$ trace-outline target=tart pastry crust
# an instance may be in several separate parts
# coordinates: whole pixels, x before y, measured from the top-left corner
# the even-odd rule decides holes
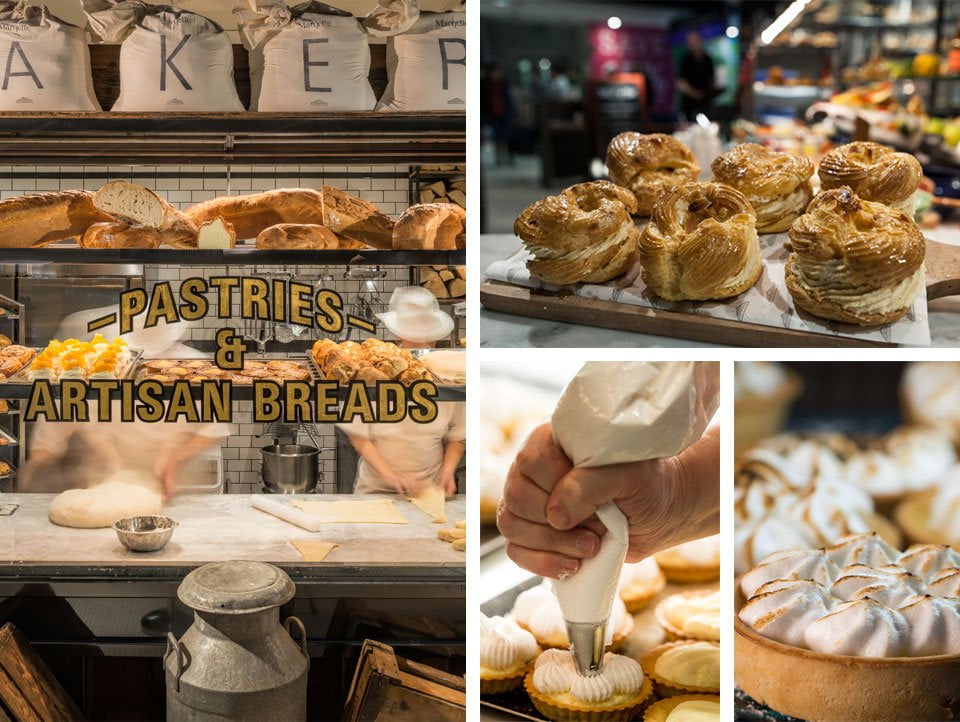
[[[647,652],[640,661],[646,678],[653,680],[656,691],[661,697],[671,697],[682,695],[702,693],[707,694],[719,694],[719,685],[713,686],[697,686],[686,683],[682,680],[668,679],[656,673],[656,664],[662,655],[671,650],[691,645],[701,645],[708,644],[715,647],[719,650],[719,643],[702,641],[684,640],[662,644]]]
[[[815,167],[810,159],[803,156],[775,151],[756,143],[746,143],[738,145],[715,159],[711,166],[715,180],[735,188],[745,195],[756,212],[757,218],[756,226],[759,233],[774,233],[786,231],[795,219],[804,212],[813,195],[810,179]]]
[[[623,722],[638,718],[649,703],[653,695],[653,685],[649,677],[645,675],[639,691],[633,697],[618,705],[610,707],[594,707],[584,704],[571,704],[560,701],[537,690],[533,682],[534,672],[530,671],[524,681],[524,687],[535,707],[548,720],[563,722]]]
[[[785,268],[786,285],[798,307],[818,317],[866,326],[889,323],[905,316],[918,293],[923,293],[925,242],[917,225],[903,212],[885,205],[860,199],[849,186],[821,192],[790,228],[789,254]]]
[[[754,285],[763,271],[754,210],[743,194],[731,187],[720,183],[703,183],[691,182],[665,192],[657,202],[650,221],[641,234],[639,247],[644,281],[651,291],[669,301],[723,299],[738,295]]]
[[[613,138],[607,148],[606,163],[611,180],[618,185],[628,189],[635,195],[637,203],[636,213],[642,216],[648,216],[652,213],[658,197],[666,191],[678,186],[697,181],[700,175],[700,167],[692,151],[683,143],[670,135],[660,134],[642,134],[635,132],[624,132]]]
[[[719,703],[721,698],[717,695],[701,694],[691,694],[689,695],[679,695],[671,697],[655,702],[648,707],[644,713],[643,722],[665,722],[673,710],[681,704],[685,702],[700,701],[706,701]]]

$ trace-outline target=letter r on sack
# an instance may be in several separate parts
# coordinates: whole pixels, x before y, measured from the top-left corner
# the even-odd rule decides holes
[[[465,47],[466,43],[465,39],[459,38],[442,38],[438,39],[442,68],[442,90],[449,90],[449,65],[460,65],[465,67],[466,55]],[[447,48],[447,44],[460,45],[463,49],[463,55],[459,58],[449,58]]]
[[[166,86],[167,68],[169,68],[180,82],[185,90],[192,90],[192,87],[174,63],[173,60],[183,48],[192,35],[186,34],[180,41],[171,53],[168,56],[167,49],[167,35],[160,35],[161,64],[160,87],[160,91],[166,91]]]

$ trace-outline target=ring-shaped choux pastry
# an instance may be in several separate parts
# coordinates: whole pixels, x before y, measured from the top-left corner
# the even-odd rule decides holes
[[[901,210],[880,203],[861,200],[850,188],[844,187],[821,192],[815,197],[804,214],[796,220],[789,230],[789,254],[785,268],[786,285],[798,307],[818,317],[866,326],[885,324],[899,319],[907,313],[916,297],[924,291],[925,276],[924,269],[925,241],[918,226]]]
[[[746,143],[738,145],[715,159],[711,166],[715,180],[735,188],[744,194],[757,214],[757,229],[759,233],[776,233],[786,231],[795,219],[804,212],[813,194],[810,180],[815,169],[810,159],[799,155],[775,151],[758,144]]]
[[[742,193],[725,184],[696,182],[673,188],[659,198],[649,222],[640,235],[639,256],[643,271],[643,280],[655,294],[670,301],[723,299],[735,296],[750,288],[762,273],[762,262],[753,208]]]
[[[915,208],[915,194],[922,176],[922,169],[919,162],[910,154],[895,151],[891,148],[874,142],[859,141],[836,147],[823,156],[818,172],[822,189],[827,190],[847,186],[862,200],[882,203],[899,208],[912,218]]]
[[[516,219],[514,231],[533,258],[526,263],[530,273],[547,283],[561,285],[579,282],[603,282],[625,273],[635,263],[638,231],[630,215],[636,211],[636,201],[632,193],[608,181],[593,181],[568,187],[559,194],[542,199],[525,208]]]
[[[700,173],[700,167],[692,151],[683,143],[670,135],[660,134],[642,134],[635,132],[624,132],[613,138],[607,148],[606,163],[610,179],[618,185],[630,190],[636,197],[638,207],[636,213],[642,216],[650,216],[659,196],[665,191],[682,184],[698,181]]]

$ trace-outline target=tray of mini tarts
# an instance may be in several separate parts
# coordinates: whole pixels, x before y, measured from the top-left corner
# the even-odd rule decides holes
[[[735,615],[734,624],[734,675],[736,684],[757,702],[784,714],[813,722],[901,720],[953,720],[960,716],[960,655],[876,658],[824,654],[792,646],[764,637]],[[738,590],[736,607],[738,612],[744,600]]]
[[[120,373],[110,378],[100,378],[96,379],[84,378],[72,378],[52,380],[48,379],[35,379],[39,381],[47,380],[54,384],[58,384],[62,381],[70,380],[87,382],[101,380],[120,380],[132,378],[134,371],[140,362],[143,354],[143,349],[128,348],[131,356]],[[33,384],[35,380],[30,377],[30,366],[37,354],[45,350],[47,346],[37,349],[30,349],[35,351],[34,356],[16,373],[1,383],[20,386],[28,386]]]
[[[199,383],[204,380],[213,381],[230,381],[235,384],[245,383],[251,386],[255,380],[273,381],[281,384],[285,380],[280,373],[267,369],[266,364],[273,361],[280,361],[299,369],[308,375],[301,381],[316,382],[317,378],[313,366],[304,358],[264,354],[247,354],[244,360],[244,368],[235,370],[220,369],[212,358],[181,359],[169,358],[144,360],[138,365],[135,375],[136,381],[158,380],[166,386],[180,380],[186,380],[192,383]],[[158,363],[171,363],[176,364],[166,369],[157,367]],[[177,373],[170,373],[170,368],[177,369]],[[251,364],[255,364],[257,368],[251,368]],[[239,382],[237,377],[244,377]]]

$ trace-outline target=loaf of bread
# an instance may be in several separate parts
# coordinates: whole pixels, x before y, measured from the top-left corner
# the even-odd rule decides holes
[[[111,181],[95,192],[93,202],[99,210],[131,226],[147,226],[157,229],[162,243],[177,248],[197,248],[197,227],[178,209],[152,191],[142,186],[125,181]]]
[[[323,185],[323,194],[327,217],[326,225],[342,239],[350,239],[374,248],[385,249],[392,248],[393,221],[385,215],[371,202],[351,196],[342,190]]]
[[[198,228],[197,237],[197,248],[203,250],[233,249],[236,244],[236,233],[233,225],[218,217],[203,224]]]
[[[399,218],[393,232],[393,248],[398,249],[431,250],[452,250],[465,248],[466,226],[466,212],[455,204],[427,203],[410,206]]]
[[[96,223],[89,226],[80,239],[79,245],[83,248],[102,249],[114,249],[118,248],[137,249],[157,249],[161,244],[160,232],[154,228],[140,225],[131,225],[117,221]]]
[[[271,226],[260,232],[256,238],[256,247],[265,250],[317,250],[336,249],[340,246],[337,237],[330,229],[322,225],[314,224],[299,224],[285,223]]]
[[[323,194],[319,191],[310,189],[279,189],[241,196],[223,196],[196,204],[185,211],[187,217],[198,226],[219,217],[233,225],[238,238],[256,238],[262,230],[278,224],[289,223],[326,225]]]
[[[126,181],[112,181],[107,183],[94,193],[94,203],[99,210],[112,216],[118,220],[131,224],[148,226],[159,229],[164,222],[165,208],[160,197],[149,189]]]
[[[24,248],[37,247],[72,238],[80,238],[89,226],[95,223],[114,221],[112,217],[98,210],[94,204],[92,192],[80,190],[66,190],[11,198],[0,201],[0,248]]]
[[[160,231],[162,243],[175,248],[186,249],[198,248],[198,226],[181,211],[161,197],[161,203],[164,208],[164,216]]]

